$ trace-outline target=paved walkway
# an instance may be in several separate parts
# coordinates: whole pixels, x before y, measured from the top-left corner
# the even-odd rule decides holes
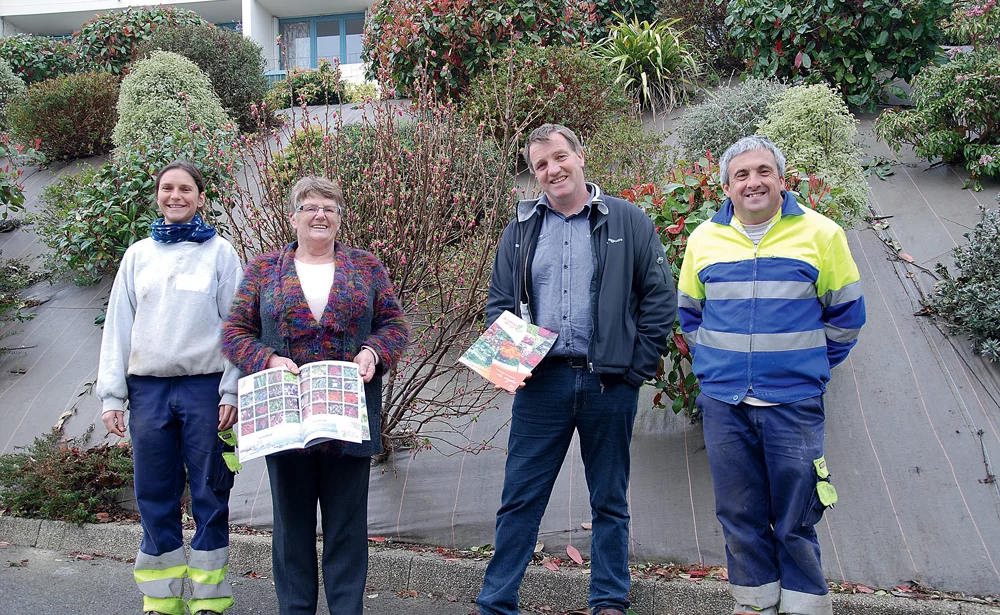
[[[996,206],[997,183],[978,193],[961,190],[964,172],[946,167],[931,167],[904,154],[892,177],[871,180],[873,210],[887,218],[888,228],[878,233],[860,226],[847,234],[865,285],[870,320],[849,360],[835,370],[827,399],[827,457],[841,500],[819,526],[827,577],[887,588],[912,580],[937,589],[982,594],[1000,594],[1000,487],[989,480],[1000,458],[1000,370],[970,353],[964,340],[944,336],[931,321],[914,315],[933,281],[921,268],[949,259],[949,252],[979,219],[978,205]],[[70,435],[80,434],[98,419],[98,400],[78,394],[95,378],[101,330],[93,325],[108,289],[108,282],[84,289],[61,282],[42,290],[52,298],[5,343],[31,346],[22,353],[0,359],[0,454],[25,444],[53,425],[64,411],[76,407],[76,414],[66,425]],[[651,406],[649,390],[641,398],[633,449],[631,499],[633,560],[724,563],[724,544],[716,518],[701,426]],[[499,504],[504,450],[455,454],[445,446],[441,452],[399,453],[383,468],[372,468],[370,533],[403,541],[464,548],[493,542],[493,516]],[[589,510],[578,446],[573,445],[542,523],[542,540],[549,553],[561,553],[569,543],[587,553]],[[232,494],[233,522],[267,528],[271,524],[270,498],[263,462],[247,463]],[[505,443],[510,400],[502,398],[501,407],[487,412],[464,434],[472,442],[500,430],[496,442]],[[3,257],[30,256],[42,252],[29,228],[0,236]],[[65,170],[53,167],[28,177],[28,208],[36,208],[39,189]],[[888,153],[870,137],[870,117],[861,125],[873,153]],[[900,259],[885,241],[897,241],[915,264]]]

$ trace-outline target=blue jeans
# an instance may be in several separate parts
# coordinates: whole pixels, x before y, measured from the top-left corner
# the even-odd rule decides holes
[[[822,396],[774,406],[731,405],[701,394],[696,402],[704,415],[704,436],[714,486],[717,516],[724,530],[731,592],[738,603],[762,609],[778,605],[780,612],[811,615],[831,612],[827,585],[821,565],[819,545],[814,527],[821,519],[824,509],[817,492],[817,471],[813,461],[824,456],[825,414]]]
[[[540,522],[575,429],[578,433],[592,510],[591,581],[589,604],[595,612],[604,608],[627,609],[630,578],[627,565],[629,524],[627,493],[630,465],[629,449],[637,406],[638,388],[622,381],[602,387],[598,375],[564,364],[546,364],[539,367],[514,398],[501,507],[498,511],[494,555],[487,568],[483,588],[476,601],[483,615],[515,615],[518,611],[518,590],[536,543]]]
[[[316,553],[317,501],[320,507],[323,538],[322,561],[325,591],[329,612],[333,615],[362,615],[364,590],[368,565],[367,513],[370,467],[370,458],[337,455],[307,449],[266,456],[274,516],[272,551],[275,587],[281,615],[316,615],[318,600],[318,570]]]

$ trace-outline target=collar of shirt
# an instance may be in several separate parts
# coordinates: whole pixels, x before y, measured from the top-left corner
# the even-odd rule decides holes
[[[536,206],[536,210],[540,211],[542,207],[547,209],[565,219],[573,218],[578,216],[589,217],[592,205],[599,200],[599,191],[596,185],[588,182],[587,187],[591,199],[584,206],[582,210],[574,214],[567,216],[552,207],[547,198],[547,195],[543,193],[539,198]]]

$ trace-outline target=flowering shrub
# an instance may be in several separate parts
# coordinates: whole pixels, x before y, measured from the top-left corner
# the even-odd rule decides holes
[[[340,239],[346,244],[373,251],[386,266],[411,327],[411,344],[401,363],[384,378],[383,440],[390,451],[400,439],[413,444],[425,424],[434,420],[435,430],[450,425],[459,434],[493,396],[491,388],[470,371],[455,365],[455,355],[473,342],[482,326],[482,317],[494,254],[503,229],[513,212],[513,175],[508,163],[514,152],[501,152],[491,138],[470,126],[453,104],[435,105],[422,95],[410,110],[388,101],[375,101],[358,125],[343,126],[339,115],[332,125],[320,123],[318,129],[306,119],[278,141],[276,132],[244,141],[243,158],[247,175],[259,179],[235,182],[224,193],[222,204],[232,228],[233,243],[244,257],[285,245],[294,235],[286,211],[289,182],[308,172],[341,180],[346,204]],[[279,151],[277,143],[291,144]]]
[[[883,89],[896,79],[908,80],[934,59],[943,33],[937,23],[950,12],[951,0],[858,0],[851,2],[834,2],[827,0],[782,1],[763,3],[756,0],[732,0],[726,21],[736,45],[737,54],[744,58],[750,73],[757,77],[801,78],[811,83],[829,81],[853,106],[871,108],[879,101]]]
[[[471,80],[481,72],[492,58],[500,57],[504,49],[512,43],[521,42],[531,46],[577,43],[597,39],[596,18],[591,5],[583,0],[505,0],[501,2],[486,0],[377,0],[373,4],[365,21],[365,47],[362,58],[368,65],[368,77],[396,90],[396,95],[409,96],[420,81],[430,84],[438,94],[453,98],[465,93]]]
[[[566,125],[576,132],[585,143],[605,122],[614,121],[630,105],[621,86],[615,84],[615,71],[579,47],[550,46],[541,48],[519,45],[506,51],[475,78],[462,104],[474,122],[483,124],[487,133],[516,150],[523,141],[522,136],[534,128],[546,122]]]
[[[887,110],[877,120],[874,127],[876,136],[897,150],[904,144],[912,145],[916,155],[930,161],[939,156],[946,164],[963,163],[971,175],[967,187],[981,189],[980,179],[984,177],[1000,177],[1000,107],[1000,50],[984,49],[971,53],[962,53],[943,66],[929,66],[922,71],[913,82],[913,108],[906,110]]]
[[[77,71],[79,59],[76,43],[72,41],[25,34],[17,34],[0,39],[0,57],[7,61],[15,73],[23,79],[26,85]]]
[[[962,0],[956,2],[950,18],[946,24],[945,33],[948,41],[953,44],[970,45],[977,49],[983,49],[997,46],[1000,42],[1000,8],[995,0]]]
[[[308,69],[294,68],[288,71],[287,78],[276,83],[267,93],[264,100],[268,109],[275,110],[304,105],[327,105],[340,103],[345,98],[345,86],[341,79],[339,64],[334,64],[324,59],[319,59],[317,69]]]
[[[130,7],[101,14],[82,25],[81,30],[73,35],[82,60],[89,65],[91,70],[98,70],[114,74],[121,74],[126,72],[137,46],[148,40],[157,28],[164,25],[180,25],[185,24],[202,25],[206,23],[202,18],[192,11],[168,5]]]
[[[20,142],[40,141],[40,150],[53,160],[103,154],[111,149],[111,134],[117,120],[117,104],[119,93],[118,78],[106,73],[75,73],[61,76],[31,85],[24,96],[12,103],[8,111],[12,135]]]
[[[207,76],[191,61],[175,53],[154,50],[148,59],[138,62],[122,82],[118,105],[120,119],[114,130],[113,139],[116,147],[121,148],[137,143],[157,143],[179,131],[185,131],[191,122],[212,131],[225,125],[229,120]]]
[[[223,107],[244,132],[256,130],[257,122],[251,110],[251,106],[262,102],[269,86],[264,74],[266,67],[263,51],[259,45],[239,32],[203,24],[162,25],[153,30],[147,41],[136,46],[134,57],[138,60],[145,59],[155,50],[174,52],[192,61],[209,77],[211,84]]]
[[[936,315],[944,319],[951,333],[966,333],[972,342],[974,353],[983,355],[992,362],[1000,362],[1000,286],[996,283],[1000,275],[1000,210],[988,210],[981,208],[983,218],[972,231],[963,235],[968,241],[966,245],[953,249],[954,265],[961,271],[957,278],[952,276],[945,265],[939,263],[936,268],[941,280],[937,285],[929,305]]]

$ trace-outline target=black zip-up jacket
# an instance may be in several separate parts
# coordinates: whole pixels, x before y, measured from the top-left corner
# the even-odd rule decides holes
[[[604,195],[596,184],[588,183],[593,199],[589,216],[594,264],[594,274],[590,285],[592,334],[587,356],[590,371],[600,375],[617,375],[637,387],[655,375],[673,329],[677,310],[675,287],[663,247],[651,221],[643,211],[628,201]],[[507,310],[530,322],[535,322],[531,296],[531,268],[536,242],[547,207],[537,207],[538,199],[519,201],[516,217],[506,227],[496,254],[486,308],[487,326],[495,321],[503,311]]]

